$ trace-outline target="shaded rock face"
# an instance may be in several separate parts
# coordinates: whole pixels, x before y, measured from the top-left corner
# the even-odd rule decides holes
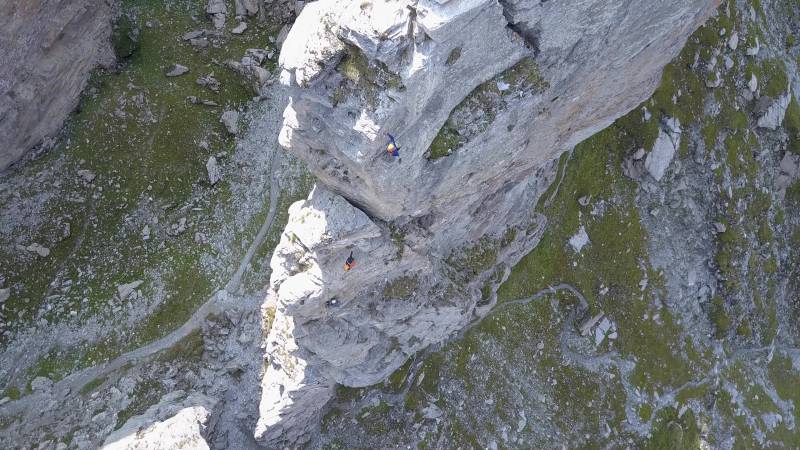
[[[115,61],[110,41],[112,9],[108,1],[76,0],[65,0],[57,3],[38,0],[9,0],[0,5],[0,144],[0,170],[19,159],[29,150],[57,132],[67,115],[76,107],[79,95],[86,85],[91,70],[98,65],[111,65]]]
[[[358,387],[380,382],[415,352],[447,338],[493,306],[495,289],[515,263],[536,245],[547,220],[532,210],[555,176],[555,158],[645,100],[657,85],[663,66],[676,55],[688,37],[717,7],[717,1],[578,1],[569,3],[529,1],[350,2],[325,0],[308,4],[290,32],[280,55],[281,81],[292,93],[280,138],[281,145],[304,160],[321,182],[307,201],[292,205],[286,231],[274,254],[267,303],[276,307],[275,318],[265,344],[269,358],[255,438],[269,446],[301,443],[318,425],[321,412],[336,383]],[[401,153],[395,158],[386,152],[387,132],[395,137]],[[342,266],[352,251],[356,267],[346,272]]]

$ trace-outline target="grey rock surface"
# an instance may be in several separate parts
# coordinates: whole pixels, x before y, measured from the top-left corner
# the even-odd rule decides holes
[[[28,0],[8,0],[0,3],[0,144],[0,170],[15,162],[44,139],[57,133],[68,114],[74,109],[94,67],[100,65],[111,66],[115,60],[110,43],[112,10],[108,2],[88,0],[64,0],[55,5],[51,2],[32,2]]]
[[[664,65],[678,53],[688,35],[712,13],[717,1],[626,2],[618,5],[606,2],[456,1],[357,4],[325,0],[306,4],[283,45],[280,57],[281,81],[291,92],[280,140],[282,146],[305,161],[321,182],[307,201],[292,205],[286,231],[274,254],[267,303],[276,305],[276,315],[265,344],[269,360],[265,374],[256,439],[270,447],[301,444],[318,425],[321,412],[336,383],[359,388],[383,380],[415,352],[444,339],[492,306],[478,306],[481,288],[497,270],[505,279],[508,269],[536,245],[545,221],[530,208],[554,178],[554,159],[640,103],[652,93]],[[446,157],[432,158],[431,143],[452,115],[464,139]],[[392,133],[400,147],[400,160],[386,156],[386,133]],[[341,266],[352,250],[357,266],[347,273]],[[488,255],[475,268],[467,263],[476,255]],[[486,86],[496,86],[499,94],[493,94]],[[476,98],[490,100],[476,106]]]

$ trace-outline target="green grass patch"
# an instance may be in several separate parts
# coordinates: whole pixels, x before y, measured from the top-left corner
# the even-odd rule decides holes
[[[418,276],[402,276],[397,278],[396,278],[386,285],[383,290],[383,296],[388,299],[396,299],[407,300],[412,297],[419,285]]]
[[[700,448],[700,431],[693,413],[690,409],[682,417],[678,418],[678,412],[673,408],[669,407],[659,411],[655,419],[654,430],[650,439],[643,448],[655,450],[664,450],[668,449],[675,450],[694,450]]]
[[[760,79],[760,83],[764,86],[762,91],[765,95],[776,98],[787,93],[789,84],[785,65],[781,60],[775,59],[767,59],[762,64],[762,74],[767,79]]]
[[[781,399],[792,402],[794,406],[795,423],[800,423],[800,389],[797,388],[800,386],[800,371],[794,369],[791,359],[781,354],[774,356],[768,367],[768,377]],[[795,426],[795,433],[800,430]]]
[[[119,429],[132,417],[144,413],[150,407],[156,404],[165,392],[164,387],[158,381],[147,380],[137,384],[130,396],[132,397],[131,403],[125,408],[117,413],[117,421],[115,429]]]
[[[484,236],[477,244],[461,249],[455,249],[447,259],[446,262],[457,271],[462,282],[467,282],[474,279],[480,274],[493,267],[497,259],[498,241]]]
[[[336,67],[337,71],[343,75],[344,79],[334,90],[332,99],[335,106],[349,96],[356,96],[371,109],[375,109],[378,105],[382,90],[388,89],[399,90],[404,90],[400,77],[393,73],[381,62],[373,62],[368,60],[359,47],[348,45],[342,58]]]
[[[532,58],[524,58],[515,65],[493,78],[479,85],[454,108],[444,125],[440,129],[426,153],[426,157],[430,160],[434,160],[448,156],[464,145],[471,139],[487,129],[501,111],[505,109],[509,98],[519,94],[534,94],[544,91],[549,87],[549,83],[544,79],[538,66]],[[475,122],[474,111],[481,111],[479,122]],[[500,91],[499,84],[504,84],[508,86],[505,90]]]

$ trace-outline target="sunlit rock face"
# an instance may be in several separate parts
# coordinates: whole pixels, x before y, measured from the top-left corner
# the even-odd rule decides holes
[[[635,107],[653,92],[664,66],[677,54],[687,38],[715,9],[717,1],[589,1],[559,2],[521,1],[355,2],[324,0],[306,5],[280,52],[281,80],[291,94],[280,139],[284,148],[303,159],[321,182],[307,200],[291,206],[289,222],[271,262],[272,272],[266,304],[276,308],[275,319],[265,343],[268,359],[256,439],[267,445],[292,445],[304,441],[318,425],[321,412],[335,385],[364,386],[381,381],[415,352],[449,337],[494,303],[493,289],[507,276],[508,269],[536,245],[547,220],[532,210],[555,176],[553,159]],[[386,152],[387,134],[393,135],[400,149],[398,158]],[[349,272],[342,267],[351,251],[357,263]]]
[[[201,450],[208,450],[209,446],[204,436],[212,411],[218,400],[196,393],[185,396],[184,391],[176,391],[162,397],[159,403],[149,408],[142,414],[131,418],[119,429],[109,435],[102,446],[104,450],[143,449],[170,448],[183,448]]]

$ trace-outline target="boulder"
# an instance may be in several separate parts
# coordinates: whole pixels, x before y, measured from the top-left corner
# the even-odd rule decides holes
[[[758,88],[758,80],[755,74],[751,74],[751,78],[748,82],[748,88],[752,93],[756,93],[756,92]]]
[[[95,178],[96,178],[96,174],[93,172],[89,170],[85,169],[81,169],[77,171],[78,176],[85,182],[88,183],[92,183]]]
[[[188,67],[178,64],[174,64],[166,75],[168,77],[175,77],[188,73],[189,71]]]
[[[253,16],[257,14],[259,10],[259,0],[234,0],[235,12],[236,16]]]
[[[581,225],[577,233],[568,240],[570,245],[576,253],[580,252],[584,246],[590,243],[589,237],[583,225]]]
[[[47,392],[51,390],[53,386],[53,381],[46,377],[38,376],[31,381],[31,389],[35,392]]]
[[[238,134],[238,129],[239,113],[235,111],[226,111],[221,115],[220,121],[225,127],[229,134],[234,135]]]
[[[656,181],[660,181],[663,177],[676,152],[679,147],[681,135],[679,120],[675,119],[669,119],[666,126],[667,130],[661,129],[660,130],[652,151],[646,156],[644,167],[648,172]]]
[[[182,37],[183,40],[189,41],[200,37],[203,36],[204,32],[203,30],[196,30],[189,32],[185,33]]]
[[[222,173],[217,161],[217,159],[212,155],[207,161],[206,166],[208,178],[211,185],[214,185],[222,179]]]
[[[223,28],[226,20],[227,8],[224,0],[209,0],[207,5],[206,12],[208,16],[211,20],[215,28],[219,30]]]
[[[735,51],[738,47],[739,40],[738,33],[734,31],[728,40],[728,45],[730,49]]]
[[[746,55],[751,56],[755,56],[759,53],[760,49],[760,44],[757,36],[755,39],[755,45],[746,49]]]
[[[45,257],[49,256],[50,252],[48,248],[41,245],[37,243],[33,243],[26,247],[26,250],[32,253],[34,253],[41,257]]]
[[[214,92],[219,92],[221,88],[221,83],[215,78],[213,73],[201,77],[196,80],[196,83],[200,86],[205,87]]]
[[[231,30],[231,33],[234,34],[238,35],[244,33],[244,32],[247,28],[247,24],[244,22],[240,22],[238,25]]]
[[[796,179],[800,177],[800,156],[787,151],[781,161],[779,165],[780,171],[788,175],[792,179]]]

